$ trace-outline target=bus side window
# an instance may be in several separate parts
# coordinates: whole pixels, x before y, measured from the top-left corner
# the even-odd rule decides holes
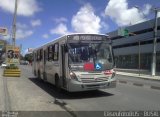
[[[45,60],[48,60],[48,49],[46,49]]]
[[[39,51],[37,49],[37,58],[36,56],[37,60],[36,58],[37,62],[39,59]]]
[[[59,49],[59,44],[57,43],[52,46],[53,56],[53,61],[58,61]]]
[[[49,46],[48,49],[48,61],[52,61],[52,46]]]
[[[47,59],[49,62],[49,47],[47,47]]]
[[[41,48],[40,52],[39,59],[41,62],[43,55],[43,50]]]
[[[37,59],[36,52],[34,52],[34,61],[38,60]]]

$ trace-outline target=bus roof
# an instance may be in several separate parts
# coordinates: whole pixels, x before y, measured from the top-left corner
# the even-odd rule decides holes
[[[55,42],[59,40],[62,40],[64,36],[65,37],[75,35],[99,35],[108,37],[110,36],[105,34],[101,34],[91,33],[92,34],[88,33],[69,33],[71,34],[67,34],[59,37],[53,40],[51,40],[51,41],[46,43],[41,46],[37,47],[38,48],[33,49],[33,53],[35,49],[36,50],[37,50],[43,47],[44,46],[48,45],[53,42],[55,41]]]

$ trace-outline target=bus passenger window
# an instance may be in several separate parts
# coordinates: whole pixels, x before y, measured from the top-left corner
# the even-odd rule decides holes
[[[39,61],[39,51],[37,51],[37,61]]]
[[[52,59],[52,46],[49,46],[48,49],[48,61],[51,61]]]
[[[45,59],[48,60],[48,49],[46,49]]]
[[[58,61],[58,53],[59,47],[58,43],[56,44],[54,44],[53,49],[53,61]]]

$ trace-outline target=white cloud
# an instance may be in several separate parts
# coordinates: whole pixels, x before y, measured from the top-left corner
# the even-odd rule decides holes
[[[28,48],[24,50],[24,54],[27,54],[28,52]]]
[[[149,4],[145,4],[142,12],[146,15],[148,15],[150,13],[152,6]]]
[[[50,30],[51,35],[52,34],[63,35],[70,33],[69,32],[67,28],[66,24],[62,23],[61,22],[58,26]]]
[[[31,52],[28,51],[28,48],[23,50],[23,55],[31,53]]]
[[[53,21],[55,21],[57,23],[67,22],[68,21],[65,17],[62,17],[58,18],[54,18]]]
[[[160,17],[160,12],[158,12],[158,17]]]
[[[131,24],[134,24],[142,22],[146,20],[145,17],[142,12],[144,12],[145,16],[146,15],[148,14],[151,7],[149,4],[147,4],[145,5],[143,10],[141,11],[134,7],[130,8],[128,8],[128,5],[127,0],[111,0],[107,3],[109,4],[107,5],[105,10],[105,14],[108,16],[118,24],[116,25],[123,26]]]
[[[16,33],[16,38],[19,39],[23,39],[32,35],[33,33],[33,31],[31,30],[26,30],[18,29]]]
[[[18,0],[18,6],[17,13],[18,15],[27,16],[31,16],[35,14],[37,12],[41,10],[41,9],[38,4],[37,0]],[[13,13],[14,11],[15,4],[15,0],[0,0],[0,8],[7,12]]]
[[[77,13],[77,14],[73,16],[72,20],[71,24],[72,22],[72,26],[76,32],[81,33],[99,33],[100,31],[101,26],[100,23],[101,20],[100,17],[95,15],[93,7],[89,4],[87,4],[82,7],[80,9]]]
[[[29,27],[25,24],[23,24],[18,22],[17,25],[16,23],[17,28],[23,29],[27,29]]]
[[[29,27],[25,24],[19,23],[18,21],[17,26],[16,35],[16,39],[22,39],[26,38],[30,36],[34,33],[33,30],[29,29]]]
[[[43,34],[42,37],[46,39],[50,38],[49,37],[49,35],[47,34]]]
[[[39,19],[35,20],[33,20],[32,19],[31,24],[34,28],[36,26],[40,26],[41,24],[41,20]]]

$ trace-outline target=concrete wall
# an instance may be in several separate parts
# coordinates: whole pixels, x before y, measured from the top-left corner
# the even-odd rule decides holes
[[[139,50],[139,46],[133,46],[131,47],[126,47],[122,48],[114,49],[114,55],[125,55],[138,54]],[[153,44],[148,44],[146,45],[141,45],[140,48],[140,53],[152,53],[153,49]],[[158,43],[157,46],[157,51],[160,51],[160,43]]]
[[[153,40],[154,38],[154,33],[152,30],[151,32],[147,32],[140,34],[138,34],[134,36],[125,37],[113,40],[112,39],[113,44],[112,42],[113,47],[126,44],[130,44],[138,42],[136,43],[138,44],[139,40],[140,42],[144,41]],[[132,26],[126,27],[129,31],[129,32],[133,32],[140,31],[145,29],[154,28],[154,20],[152,20],[138,24]],[[139,46],[137,44],[137,46],[133,46],[120,48],[115,48],[114,50],[114,54],[117,55],[139,54],[138,53]],[[144,44],[146,45],[141,45],[140,48],[141,53],[152,53],[153,49],[153,44]],[[112,31],[114,32],[107,33],[111,38],[113,37],[117,37],[118,31]],[[160,51],[160,43],[157,43],[157,51]],[[158,20],[158,26],[160,26],[160,17]],[[160,30],[158,30],[158,35],[160,38]]]
[[[125,28],[129,30],[129,32],[134,32],[146,29],[150,28],[154,28],[154,20],[155,19],[151,20],[137,24],[127,27]],[[112,32],[106,33],[111,37],[116,37],[118,35],[118,31],[117,30]],[[160,26],[160,18],[158,18],[158,26]]]

